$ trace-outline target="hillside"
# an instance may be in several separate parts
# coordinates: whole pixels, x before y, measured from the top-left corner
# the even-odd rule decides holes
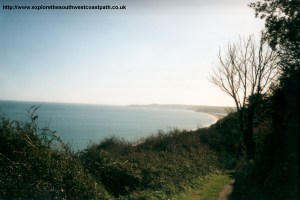
[[[140,143],[136,145],[114,137],[106,139],[99,143],[91,145],[79,152],[72,152],[69,146],[62,141],[55,132],[46,128],[39,129],[36,122],[37,116],[33,111],[31,117],[32,121],[27,123],[15,121],[2,117],[0,123],[0,172],[0,184],[1,190],[0,199],[13,199],[18,198],[27,199],[37,198],[64,199],[142,199],[164,199],[177,196],[186,191],[201,179],[206,180],[211,174],[223,172],[223,168],[217,152],[202,142],[208,129],[200,129],[196,131],[180,131],[175,129],[168,132],[159,132],[155,135],[146,138]]]
[[[251,198],[274,199],[274,191],[280,191],[280,193],[275,193],[278,199],[289,199],[294,200],[298,185],[294,175],[297,168],[296,155],[297,155],[296,146],[290,146],[291,140],[285,136],[295,138],[291,141],[296,141],[292,126],[287,132],[272,132],[272,123],[276,122],[277,118],[272,119],[272,104],[265,104],[256,116],[260,119],[255,125],[255,131],[256,143],[258,147],[255,160],[248,162],[244,159],[243,148],[240,138],[240,133],[236,113],[232,113],[209,127],[191,131],[180,131],[175,129],[168,132],[159,132],[155,135],[145,138],[141,143],[135,144],[114,137],[108,138],[97,144],[92,144],[80,152],[73,152],[68,145],[61,141],[55,132],[46,128],[38,128],[36,122],[36,115],[32,113],[32,121],[26,123],[14,121],[2,117],[0,123],[0,176],[0,199],[19,199],[46,198],[55,199],[59,198],[72,199],[180,199],[192,188],[200,188],[216,174],[221,174],[228,169],[236,169],[235,182],[231,199]],[[284,169],[289,169],[284,173],[273,173]],[[278,130],[283,130],[280,123],[277,123]],[[279,157],[272,157],[275,151]],[[294,124],[295,120],[285,121]],[[277,138],[277,133],[284,134]],[[267,180],[268,186],[264,185]],[[247,193],[248,189],[252,193]]]

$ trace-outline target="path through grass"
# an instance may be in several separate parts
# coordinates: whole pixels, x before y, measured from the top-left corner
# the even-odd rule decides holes
[[[226,192],[230,192],[228,186],[232,183],[233,179],[230,172],[225,174],[216,174],[211,177],[208,182],[199,188],[191,191],[186,197],[185,199],[190,200],[211,200],[226,199],[225,197],[227,196]]]

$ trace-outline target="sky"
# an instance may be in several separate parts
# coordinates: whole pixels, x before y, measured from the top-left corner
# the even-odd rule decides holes
[[[184,1],[174,0],[96,0],[92,1],[44,0],[1,0],[0,15],[0,100],[14,100],[48,102],[83,103],[117,105],[142,104],[180,104],[226,106],[233,106],[234,102],[230,97],[209,81],[213,66],[217,65],[217,55],[220,49],[225,48],[228,43],[238,41],[240,36],[257,35],[263,29],[263,22],[254,17],[254,11],[246,5],[252,1],[246,0],[188,0]],[[114,6],[125,5],[126,9],[120,10],[10,10],[4,9],[3,5],[107,5]]]

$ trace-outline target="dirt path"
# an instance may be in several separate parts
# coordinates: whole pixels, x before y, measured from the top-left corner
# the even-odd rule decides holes
[[[191,200],[227,200],[232,191],[234,182],[234,180],[231,175],[227,174],[222,174],[224,175],[215,175],[212,179],[202,186],[201,187],[190,192],[184,199]]]
[[[228,184],[224,186],[224,187],[219,194],[218,199],[219,200],[227,200],[229,196],[232,192],[233,188],[233,185],[235,181],[233,178]]]

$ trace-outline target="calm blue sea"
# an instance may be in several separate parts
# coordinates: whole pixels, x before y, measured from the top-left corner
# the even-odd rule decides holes
[[[91,142],[98,142],[108,137],[113,136],[123,138],[128,141],[135,141],[152,134],[156,134],[158,130],[168,131],[172,128],[186,129],[189,130],[204,126],[215,122],[215,118],[207,114],[192,111],[177,109],[152,108],[146,107],[122,106],[93,105],[79,104],[48,103],[26,102],[4,101],[0,101],[0,115],[4,115],[12,120],[31,121],[26,111],[29,108],[33,105],[39,105],[40,107],[37,112],[39,126],[44,127],[46,126],[55,131],[62,137],[65,142],[69,142],[74,150],[83,149]]]

